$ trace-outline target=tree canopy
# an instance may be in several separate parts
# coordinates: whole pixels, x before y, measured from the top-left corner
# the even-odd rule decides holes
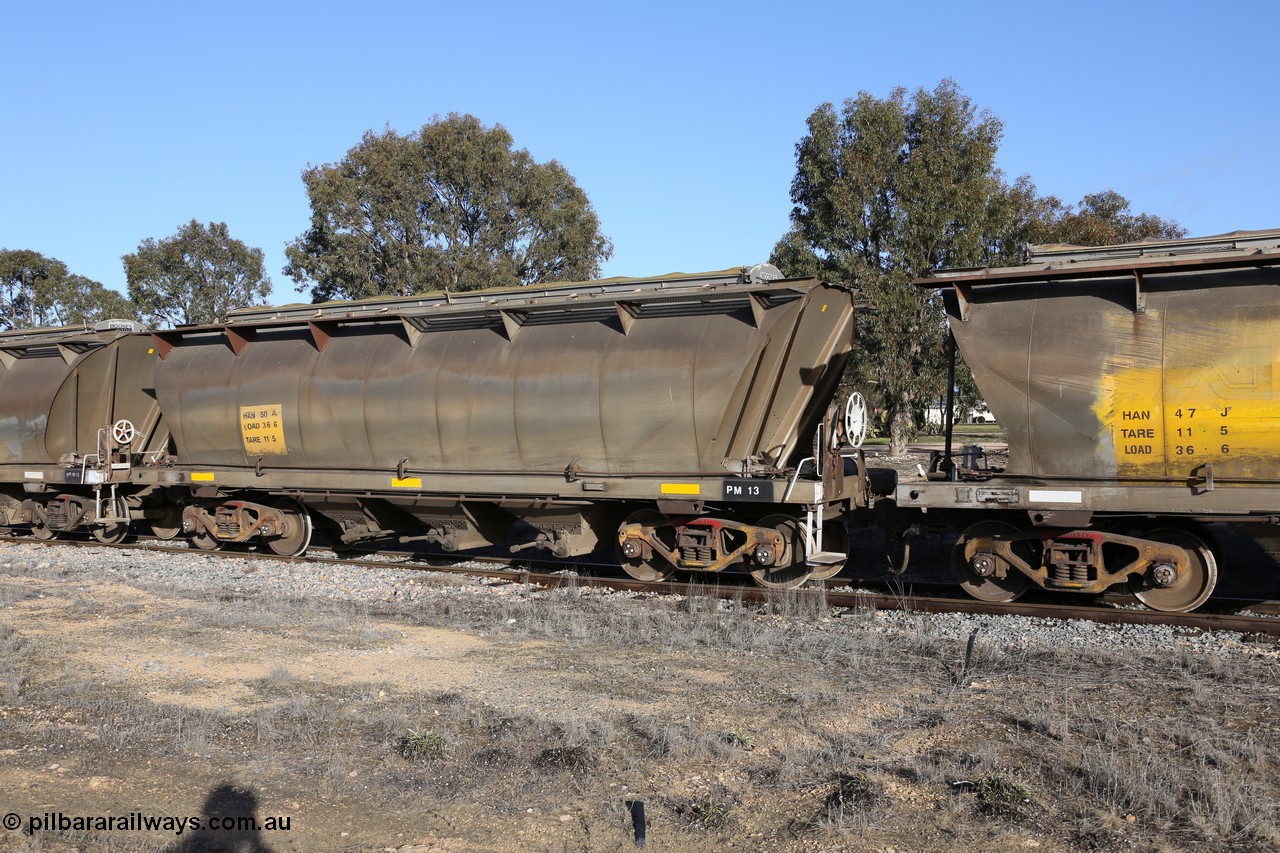
[[[810,114],[807,134],[797,145],[797,172],[791,189],[793,230],[776,247],[772,258],[789,274],[801,268],[855,283],[874,309],[863,312],[859,327],[859,357],[853,361],[860,385],[873,387],[889,424],[894,452],[903,452],[915,412],[943,383],[945,325],[936,295],[910,284],[911,280],[938,267],[976,264],[987,252],[985,237],[993,203],[1003,190],[994,163],[1003,124],[991,114],[977,109],[952,81],[944,81],[932,91],[895,89],[883,100],[863,92],[837,110],[827,103]]]
[[[136,252],[122,257],[128,284],[129,294],[142,317],[154,327],[188,324],[206,324],[220,322],[230,310],[263,302],[271,291],[271,281],[264,273],[264,252],[231,237],[226,223],[202,224],[193,219],[172,236],[160,240],[146,238]]]
[[[1147,213],[1133,214],[1128,200],[1113,189],[1087,195],[1076,205],[1065,204],[1054,195],[1041,196],[1028,176],[1024,175],[1005,188],[993,204],[986,262],[994,266],[1021,262],[1027,246],[1041,244],[1067,244],[1081,246],[1104,246],[1150,239],[1174,239],[1186,236],[1186,230],[1176,222]]]
[[[1060,243],[1084,246],[1102,246],[1133,242],[1149,238],[1174,239],[1186,236],[1187,231],[1176,222],[1145,213],[1131,214],[1129,201],[1113,189],[1087,195],[1075,206],[1062,206],[1054,196],[1045,198],[1047,213],[1041,216],[1036,223],[1039,229],[1033,229],[1029,242],[1038,243]]]
[[[559,162],[537,163],[525,149],[514,150],[512,137],[500,124],[488,129],[471,115],[450,114],[445,118],[436,117],[417,132],[402,136],[389,129],[379,135],[371,131],[338,163],[307,168],[302,175],[312,207],[311,227],[286,247],[286,273],[305,291],[308,281],[314,301],[422,292],[443,289],[459,291],[598,277],[600,263],[613,253],[587,197]]]
[[[0,250],[0,329],[30,328],[90,324],[109,318],[133,319],[136,315],[135,308],[124,296],[96,281],[69,272],[64,262],[30,250]]]
[[[808,132],[797,145],[797,172],[792,184],[792,228],[777,244],[771,258],[787,275],[819,274],[856,284],[870,305],[860,316],[858,343],[850,380],[873,395],[888,425],[892,452],[901,454],[914,430],[914,414],[941,397],[946,383],[945,315],[936,294],[909,282],[941,267],[1021,263],[1027,244],[1064,242],[1098,245],[1155,237],[1178,237],[1186,233],[1177,223],[1146,214],[1131,214],[1128,200],[1111,190],[1086,196],[1077,207],[1040,195],[1027,175],[1009,184],[994,163],[1004,125],[987,110],[979,110],[952,80],[944,80],[931,91],[895,89],[884,100],[863,92],[837,110],[829,103],[816,108],[807,121]],[[956,378],[963,391],[976,392],[965,369]]]

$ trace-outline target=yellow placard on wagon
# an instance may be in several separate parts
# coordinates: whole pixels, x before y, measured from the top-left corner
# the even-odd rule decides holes
[[[1210,463],[1216,476],[1249,479],[1271,477],[1280,451],[1280,398],[1273,377],[1273,358],[1269,346],[1259,356],[1250,350],[1224,348],[1222,357],[1191,367],[1179,365],[1116,370],[1103,378],[1095,408],[1105,435],[1109,432],[1120,476],[1184,477]]]
[[[288,453],[285,440],[283,416],[283,408],[281,404],[270,404],[258,406],[241,406],[240,411],[240,425],[245,453],[250,456],[283,455]]]

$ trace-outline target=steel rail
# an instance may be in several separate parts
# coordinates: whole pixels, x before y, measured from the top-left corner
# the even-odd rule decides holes
[[[523,567],[484,569],[474,563],[517,564],[511,557],[455,558],[460,565],[437,565],[420,563],[402,552],[372,552],[371,556],[384,555],[383,560],[309,555],[294,557],[251,551],[204,550],[160,544],[155,540],[111,544],[75,539],[42,540],[12,540],[47,545],[65,545],[190,554],[219,558],[236,558],[279,562],[459,574],[551,588],[599,588],[645,594],[698,596],[765,604],[787,599],[811,599],[815,603],[845,611],[842,616],[877,610],[938,614],[945,613],[1088,621],[1107,624],[1166,625],[1193,631],[1225,631],[1260,637],[1280,637],[1280,616],[1227,613],[1171,613],[1123,606],[1128,599],[1114,595],[1100,605],[1058,604],[1038,602],[990,603],[964,597],[930,596],[902,593],[847,589],[851,579],[834,578],[821,585],[781,590],[721,582],[718,575],[711,581],[645,582],[627,578],[593,576],[565,570],[538,571]],[[1273,610],[1277,602],[1255,602],[1247,600],[1217,600],[1218,606],[1241,608],[1256,605]],[[395,561],[384,558],[391,555],[403,558]]]

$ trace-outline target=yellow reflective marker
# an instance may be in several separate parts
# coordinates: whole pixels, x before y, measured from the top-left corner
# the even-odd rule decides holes
[[[661,494],[684,495],[700,495],[700,488],[699,484],[693,483],[663,483],[660,490]]]
[[[402,478],[396,477],[391,480],[392,487],[397,488],[410,488],[419,489],[423,486],[421,478],[415,477],[410,477]]]
[[[214,473],[210,472],[193,472],[190,479],[194,482],[212,482],[216,479]]]

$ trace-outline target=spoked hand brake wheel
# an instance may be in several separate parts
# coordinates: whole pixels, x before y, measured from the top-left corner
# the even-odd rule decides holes
[[[137,437],[138,433],[132,422],[127,419],[120,419],[113,424],[112,429],[112,437],[119,446],[126,446],[131,445]]]
[[[845,407],[844,420],[845,431],[848,443],[855,449],[861,447],[867,437],[869,421],[869,417],[866,402],[862,395],[857,392],[853,392],[848,399]]]

